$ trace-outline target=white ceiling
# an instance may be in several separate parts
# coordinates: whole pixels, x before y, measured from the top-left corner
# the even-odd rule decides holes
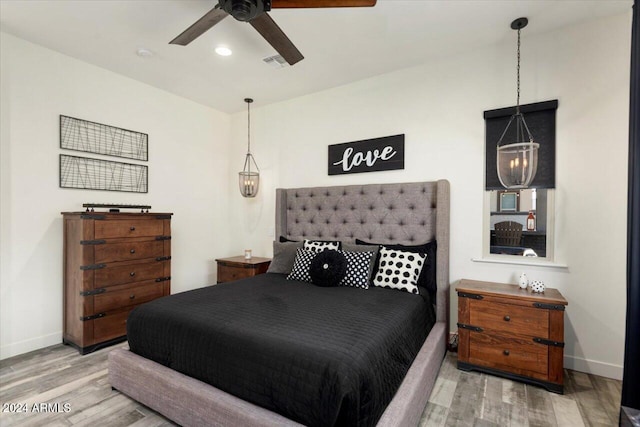
[[[630,11],[633,0],[623,0],[381,0],[372,8],[304,9],[273,9],[270,14],[306,58],[292,67],[274,69],[261,60],[277,53],[250,25],[227,18],[186,47],[167,43],[217,4],[217,0],[0,0],[0,30],[228,113],[244,110],[244,97],[253,97],[259,106],[300,96],[403,68],[425,63],[433,58],[464,53],[482,46],[515,38],[509,26],[512,20],[521,16],[529,17],[529,25],[523,32],[523,37],[588,20]],[[220,57],[212,51],[218,45],[228,46],[235,52],[229,57]],[[153,57],[141,58],[135,52],[142,47],[154,52]]]

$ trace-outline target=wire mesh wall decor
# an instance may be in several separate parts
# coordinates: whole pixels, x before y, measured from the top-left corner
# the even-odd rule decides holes
[[[148,166],[118,162],[60,154],[60,188],[67,188],[144,193],[148,193]]]
[[[146,161],[148,160],[148,138],[147,134],[66,116],[60,114],[60,148],[79,151]]]

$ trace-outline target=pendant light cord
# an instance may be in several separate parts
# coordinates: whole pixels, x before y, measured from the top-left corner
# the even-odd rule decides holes
[[[247,102],[248,114],[248,150],[247,154],[250,154],[250,102]]]
[[[520,104],[519,106],[520,98],[520,40],[521,30],[522,29],[518,28],[517,49],[517,100],[516,113],[519,114],[520,112]]]

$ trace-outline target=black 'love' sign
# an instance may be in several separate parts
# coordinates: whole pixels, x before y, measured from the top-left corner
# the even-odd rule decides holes
[[[333,175],[379,171],[404,169],[404,134],[332,145],[328,145],[328,174]]]

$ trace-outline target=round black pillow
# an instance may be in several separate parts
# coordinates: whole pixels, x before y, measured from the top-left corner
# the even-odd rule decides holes
[[[324,287],[337,286],[338,284],[345,276],[347,268],[347,260],[345,256],[337,251],[333,250],[324,250],[316,255],[311,262],[309,273],[313,284]]]

